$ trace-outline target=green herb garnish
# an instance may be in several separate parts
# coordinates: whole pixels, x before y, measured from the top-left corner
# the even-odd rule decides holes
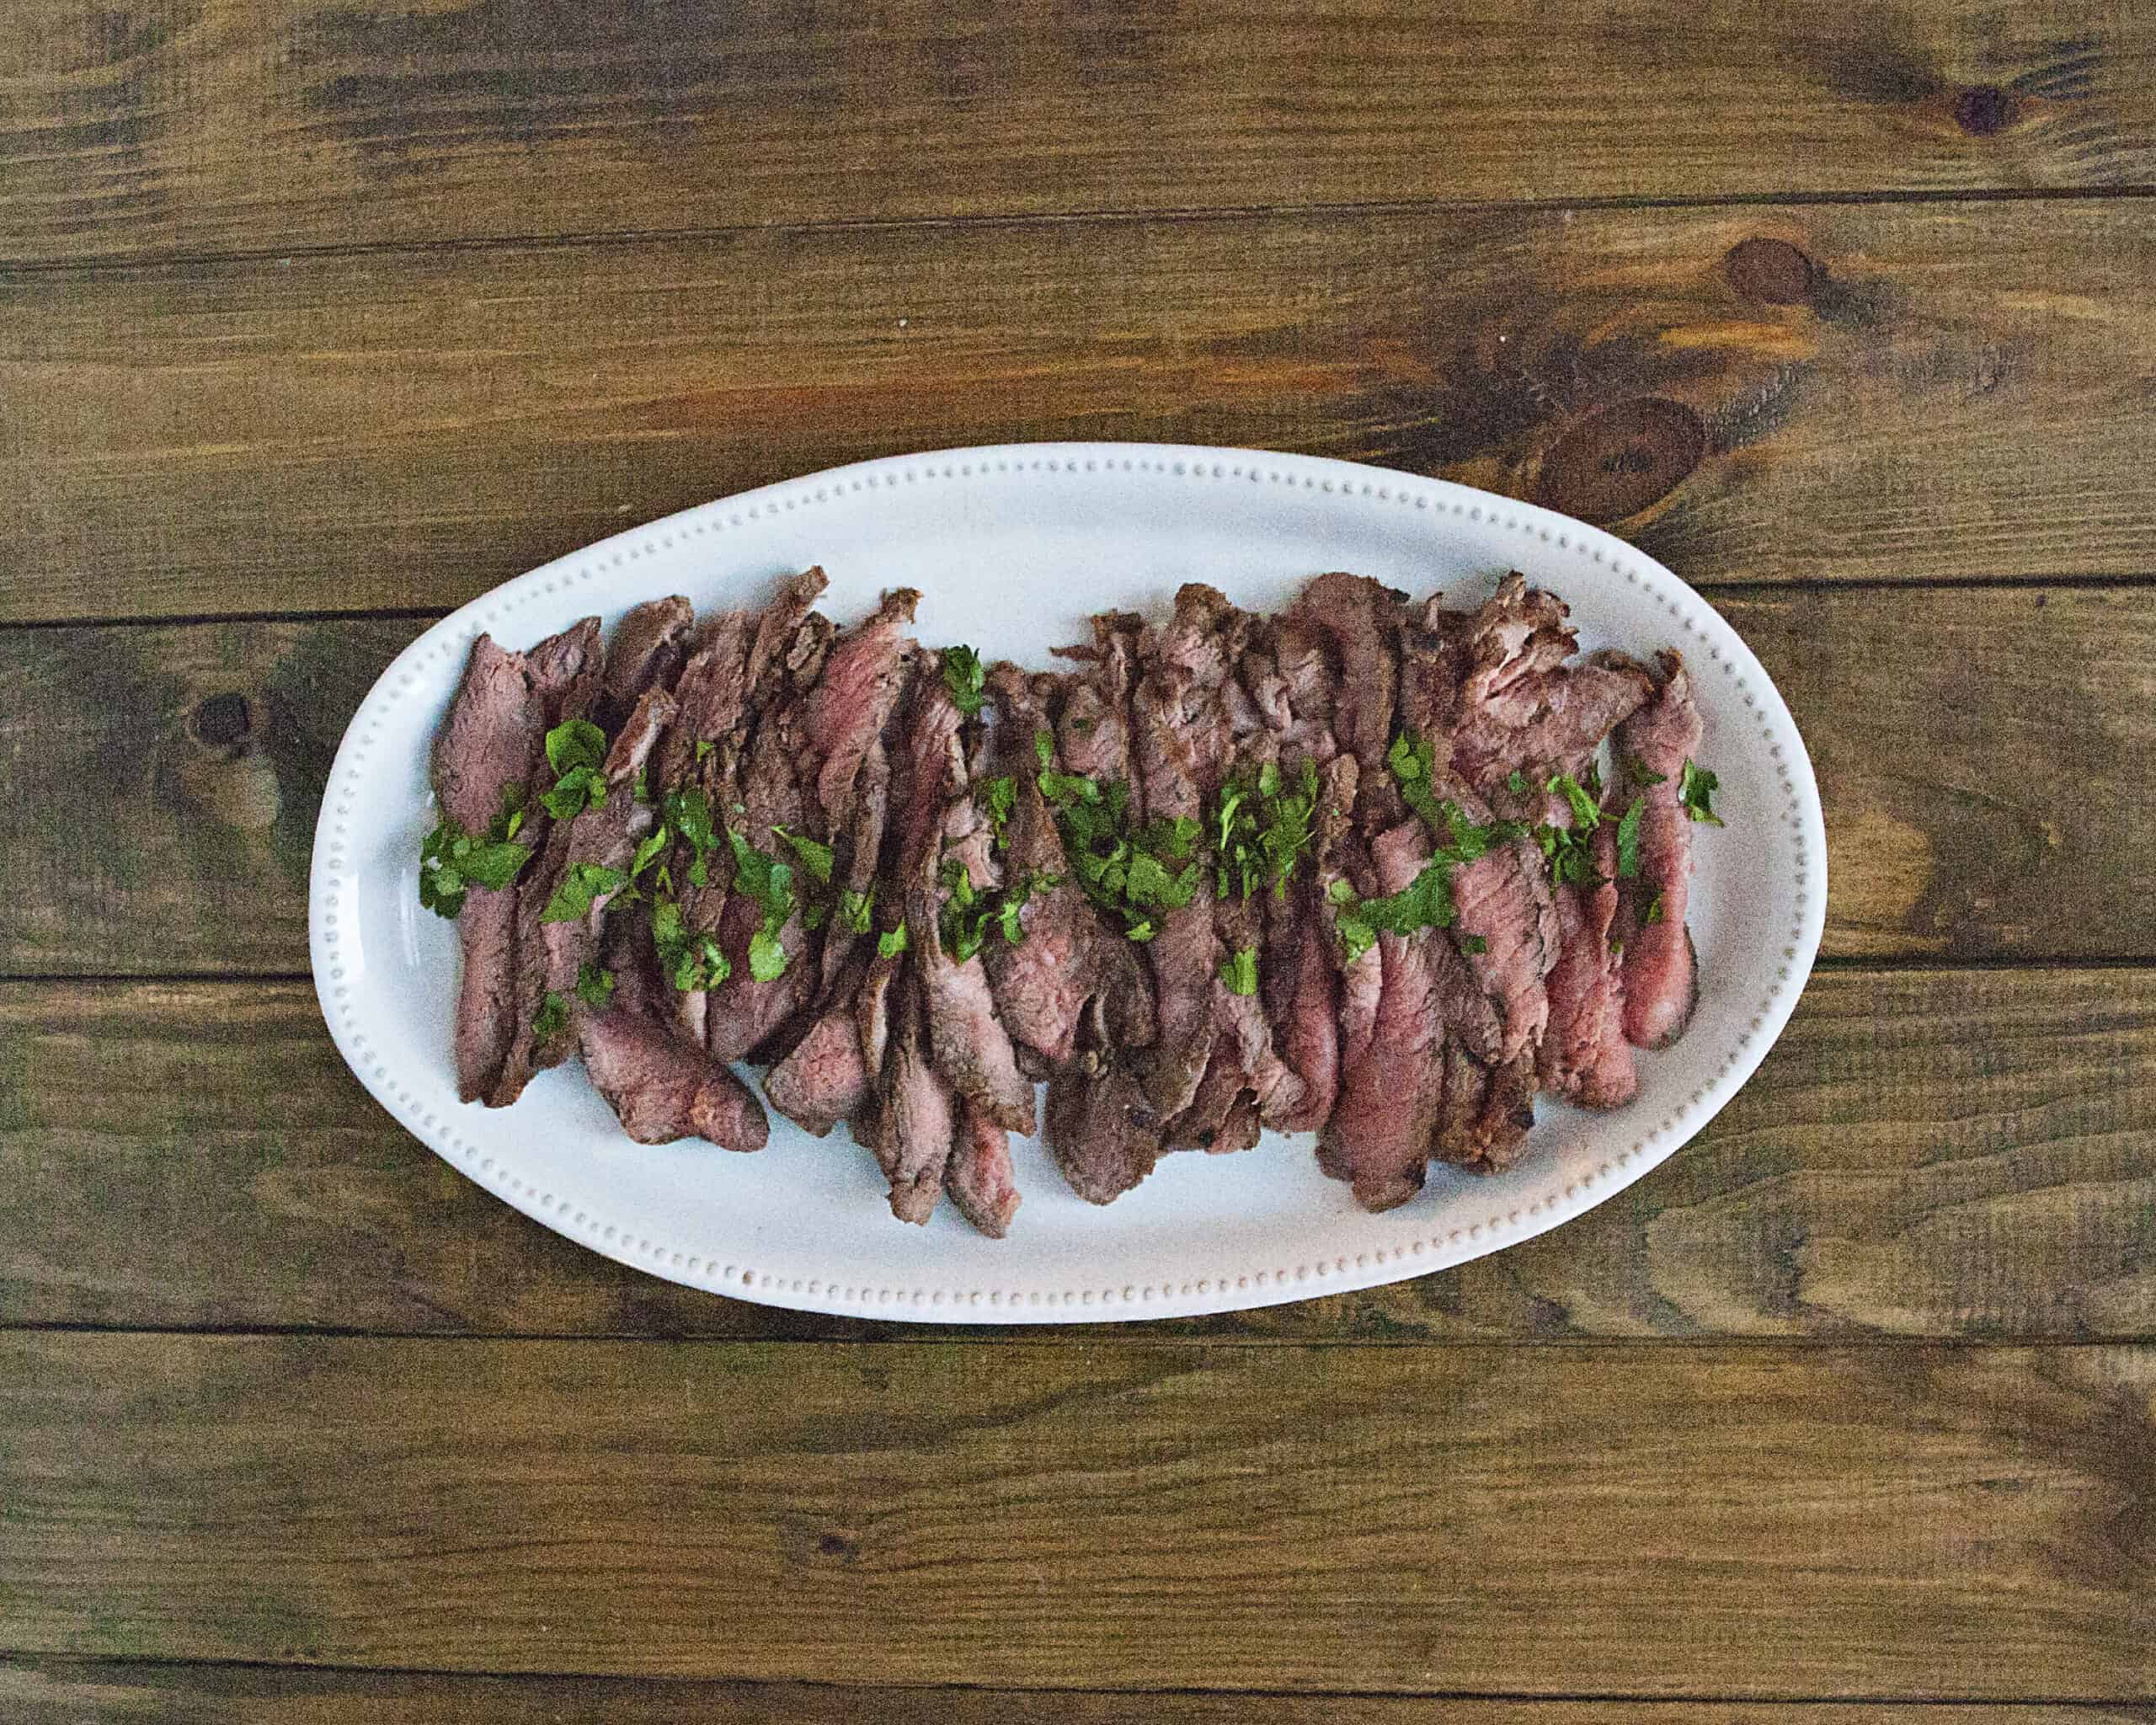
[[[1644,796],[1636,796],[1618,824],[1616,836],[1616,872],[1619,879],[1636,879],[1640,870],[1639,832],[1644,809]]]
[[[901,923],[896,927],[883,932],[878,937],[878,947],[879,956],[886,959],[894,959],[906,952],[910,943],[907,928],[905,924]]]
[[[1679,790],[1679,801],[1691,820],[1720,827],[1725,823],[1712,811],[1710,798],[1719,788],[1718,777],[1712,772],[1699,767],[1689,757],[1684,764]]]
[[[616,893],[628,884],[628,878],[623,872],[595,863],[582,862],[569,866],[539,917],[542,923],[574,921],[588,915],[596,900]]]
[[[792,833],[783,826],[772,827],[774,836],[785,841],[812,876],[822,884],[829,885],[831,881],[835,859],[831,846]]]
[[[419,861],[419,898],[423,907],[451,920],[460,913],[469,886],[478,885],[497,891],[507,887],[532,854],[526,846],[510,842],[523,824],[521,784],[504,787],[502,809],[484,836],[471,836],[445,818],[424,840]]]
[[[652,925],[654,944],[663,971],[677,991],[702,991],[717,986],[730,975],[731,966],[713,935],[689,933],[680,905],[670,899],[661,899],[653,904]]]
[[[843,889],[840,895],[838,915],[841,926],[855,934],[865,934],[871,929],[875,888],[873,884],[867,892],[860,892],[850,888]]]
[[[533,1020],[532,1028],[535,1037],[542,1040],[550,1039],[567,1029],[569,1020],[569,1012],[567,1001],[558,992],[549,991],[544,994],[542,1004]]]
[[[1241,996],[1253,996],[1258,989],[1257,949],[1254,947],[1239,948],[1222,962],[1218,973],[1220,982],[1232,994]]]
[[[666,792],[662,804],[665,828],[689,846],[691,858],[687,875],[691,884],[700,887],[708,886],[708,857],[720,841],[709,799],[702,789],[691,787]]]
[[[968,718],[977,717],[984,707],[985,672],[977,652],[969,646],[959,645],[943,649],[942,655],[942,676],[946,686],[960,713]]]
[[[554,786],[540,798],[548,813],[558,820],[571,820],[588,808],[604,807],[608,789],[600,769],[606,751],[606,739],[598,726],[581,718],[568,721],[546,733],[545,749],[551,769],[558,775]]]
[[[587,960],[580,965],[576,987],[576,994],[584,1003],[596,1010],[603,1010],[608,1006],[616,986],[614,974]]]
[[[1007,848],[1007,825],[1015,811],[1017,794],[1015,777],[1007,775],[985,780],[979,788],[975,800],[987,814],[990,823],[993,846],[999,851]]]

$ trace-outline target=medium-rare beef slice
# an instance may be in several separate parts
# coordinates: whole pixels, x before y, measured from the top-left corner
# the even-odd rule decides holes
[[[868,1100],[871,1076],[864,1060],[854,991],[850,990],[820,1017],[790,1053],[766,1073],[762,1084],[766,1099],[782,1114],[818,1138],[826,1135],[836,1124],[856,1115]]]
[[[1090,1203],[1105,1204],[1138,1184],[1151,1172],[1161,1153],[1159,1118],[1147,1099],[1134,1064],[1113,1037],[1109,998],[1103,993],[1088,1001],[1075,1060],[1054,1073],[1048,1086],[1044,1138],[1072,1191]]]
[[[892,1213],[902,1220],[925,1225],[934,1209],[958,1129],[958,1103],[930,1055],[923,1001],[910,962],[896,978],[889,1056],[878,1087],[874,1149],[889,1183]]]
[[[751,846],[787,865],[794,879],[795,908],[776,932],[785,967],[773,978],[760,981],[750,965],[750,943],[766,921],[766,908],[748,893],[731,893],[720,924],[719,943],[730,966],[729,975],[707,998],[706,1039],[712,1053],[726,1061],[759,1057],[771,1043],[785,1040],[789,1021],[813,1007],[820,983],[819,937],[804,916],[813,886],[803,861],[777,829],[814,841],[826,841],[822,813],[788,726],[792,708],[815,686],[835,633],[826,620],[813,612],[798,622],[791,643],[766,662],[751,696],[755,728],[734,801],[714,812]]]
[[[433,754],[433,782],[443,818],[471,835],[485,834],[504,804],[504,790],[520,802],[538,760],[545,715],[543,704],[531,688],[524,655],[506,651],[483,633],[474,641],[465,675],[438,735]],[[453,1043],[460,1096],[467,1103],[481,1098],[498,1076],[514,1036],[515,889],[514,881],[498,890],[472,885],[457,918],[461,967]]]
[[[688,638],[694,620],[692,606],[686,596],[675,595],[633,606],[616,626],[609,642],[600,692],[593,709],[593,719],[611,735],[625,723],[645,691],[656,687],[671,692],[686,660]]]
[[[1391,742],[1397,694],[1398,669],[1393,638],[1401,595],[1369,578],[1337,571],[1321,575],[1306,585],[1286,615],[1293,622],[1324,638],[1336,679],[1331,729],[1342,749],[1355,757],[1361,771],[1363,795],[1377,799],[1390,785],[1385,762]]]
[[[1053,811],[1038,787],[1042,765],[1036,738],[1047,737],[1049,767],[1057,761],[1048,703],[1054,679],[1033,677],[1006,664],[995,668],[989,681],[998,706],[996,772],[1011,779],[1013,804],[1006,830],[1006,878],[1020,882],[1054,881],[1030,891],[1018,913],[1019,943],[992,938],[982,952],[998,1014],[1014,1043],[1053,1068],[1072,1059],[1084,1005],[1101,985],[1101,950],[1116,937],[1102,928],[1066,862]]]
[[[1679,798],[1684,768],[1699,752],[1704,729],[1679,654],[1666,650],[1657,658],[1662,683],[1655,699],[1620,727],[1617,745],[1620,761],[1660,777],[1641,790],[1645,800],[1639,828],[1640,876],[1623,893],[1616,926],[1622,945],[1623,1020],[1625,1036],[1635,1046],[1652,1049],[1667,1047],[1682,1036],[1697,1002],[1697,959],[1686,921],[1691,864],[1691,820]]]
[[[1593,833],[1593,866],[1600,879],[1592,887],[1563,884],[1555,889],[1562,934],[1560,959],[1547,980],[1550,1022],[1538,1052],[1537,1072],[1541,1088],[1585,1107],[1603,1109],[1622,1106],[1636,1094],[1637,1079],[1634,1053],[1623,1032],[1622,988],[1617,955],[1610,950],[1609,937],[1619,897],[1616,875],[1616,815],[1611,815]]]
[[[1318,1142],[1319,1165],[1329,1176],[1349,1182],[1360,1204],[1379,1211],[1403,1203],[1421,1188],[1442,1093],[1444,1026],[1429,967],[1430,932],[1406,936],[1380,932],[1376,943],[1343,969],[1340,1015],[1340,1092]],[[1410,821],[1390,829],[1372,841],[1370,861],[1349,873],[1364,896],[1397,891],[1412,883],[1429,853],[1421,824]]]
[[[576,989],[582,967],[598,950],[600,927],[611,895],[598,894],[579,919],[547,921],[544,905],[533,907],[531,920],[520,927],[520,962],[531,1008],[515,1028],[514,1039],[489,1101],[499,1107],[513,1101],[534,1074],[561,1063],[574,1046],[574,1021],[581,1009],[576,1005]],[[675,701],[662,690],[647,692],[609,749],[600,770],[607,785],[606,801],[554,826],[563,855],[557,884],[587,867],[628,873],[637,842],[654,825],[654,812],[632,797],[632,785],[674,714]],[[543,1036],[538,1032],[536,1016],[548,992],[561,997],[568,1013],[560,1028]]]
[[[963,750],[962,720],[938,670],[920,679],[910,736],[908,840],[897,888],[903,893],[907,934],[935,1062],[947,1080],[979,1114],[1006,1130],[1030,1135],[1037,1125],[1034,1087],[1019,1070],[1011,1038],[996,1015],[987,971],[978,952],[961,961],[947,950],[940,934],[942,912],[952,891],[944,880],[949,867],[962,867],[973,889],[985,892],[998,885],[990,825],[973,800]]]
[[[944,1175],[945,1188],[963,1216],[979,1231],[992,1238],[1004,1238],[1021,1202],[1011,1156],[1008,1132],[962,1101],[959,1107],[953,1147]]]
[[[543,749],[544,733],[587,716],[600,692],[604,666],[600,621],[588,617],[524,654],[527,679],[541,712],[541,745],[535,750],[525,795],[525,820],[518,838],[535,852],[516,879],[513,982],[507,1007],[504,1054],[483,1097],[488,1106],[504,1106],[515,1099],[532,1074],[529,1060],[533,1020],[544,1000],[547,959],[538,918],[559,881],[569,850],[569,823],[553,821],[541,800],[552,787],[555,776]]]
[[[768,1120],[754,1095],[727,1067],[652,1018],[616,1006],[585,1014],[579,1028],[579,1045],[586,1071],[632,1140],[654,1145],[694,1135],[729,1151],[752,1151],[764,1148],[768,1138]]]
[[[1135,759],[1149,818],[1205,820],[1209,802],[1226,773],[1230,755],[1229,723],[1219,694],[1232,667],[1240,615],[1214,589],[1193,583],[1178,590],[1174,618],[1155,642],[1134,697]],[[1218,1028],[1214,995],[1223,952],[1211,901],[1203,892],[1187,905],[1165,911],[1147,954],[1154,973],[1160,1038],[1145,1065],[1148,1097],[1163,1119],[1173,1121],[1191,1106],[1210,1061]]]

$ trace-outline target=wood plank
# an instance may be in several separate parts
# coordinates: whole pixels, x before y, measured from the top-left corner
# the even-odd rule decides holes
[[[2156,230],[2137,201],[2080,203],[1364,213],[741,233],[675,243],[403,254],[18,276],[0,296],[0,622],[449,606],[593,538],[709,498],[846,461],[926,447],[1036,438],[1160,438],[1312,451],[1460,479],[1609,521],[1695,583],[2145,574],[2156,510],[2143,478],[2148,375],[2156,368]]]
[[[1830,846],[1828,953],[1837,957],[2156,958],[2156,901],[2120,861],[2156,846],[2156,808],[2144,791],[2156,734],[2156,612],[2143,589],[1873,590],[1724,598],[1722,606],[1787,695],[1820,770]],[[0,845],[19,890],[0,899],[0,971],[14,975],[293,973],[307,968],[303,898],[315,817],[334,747],[366,687],[422,622],[329,622],[0,631],[0,733],[13,748],[14,794],[0,801]]]
[[[2068,1340],[2156,1336],[2156,972],[1832,972],[1816,976],[1784,1040],[1726,1111],[1673,1162],[1557,1232],[1449,1272],[1389,1287],[1205,1320],[1027,1333],[1059,1342],[1416,1340],[1897,1335]],[[35,985],[0,988],[0,1187],[36,1226],[0,1235],[0,1324],[343,1328],[397,1333],[922,1339],[952,1332],[800,1315],[723,1299],[659,1281],[577,1247],[484,1194],[420,1147],[366,1096],[339,1061],[302,985]]]
[[[2149,185],[2156,139],[2156,29],[2133,8],[1950,0],[1884,0],[1853,23],[1773,8],[1724,8],[1709,29],[1679,0],[1609,8],[1582,0],[1538,6],[1530,21],[1502,0],[1469,0],[1436,19],[1406,0],[1104,12],[1039,5],[991,11],[905,0],[867,12],[816,0],[768,16],[668,0],[633,9],[461,0],[359,12],[331,1],[142,0],[124,9],[13,0],[0,32],[9,107],[0,117],[0,259],[57,259],[824,221],[1294,204]]]
[[[750,1685],[563,1677],[525,1678],[0,1659],[0,1702],[16,1725],[82,1725],[82,1721],[155,1721],[159,1725],[377,1725],[386,1716],[408,1725],[672,1725],[685,1718],[724,1725],[1029,1725],[1049,1717],[1064,1725],[1129,1725],[1134,1702],[1129,1695],[949,1689],[873,1690],[818,1685]],[[1142,1697],[1148,1725],[1758,1725],[1758,1712],[1741,1703],[1219,1695],[1155,1692]],[[2114,1706],[1857,1702],[1779,1705],[1776,1725],[2151,1725],[2156,1709]]]
[[[1774,1346],[1271,1349],[954,1343],[906,1348],[12,1334],[0,1338],[1,1646],[11,1653],[796,1681],[845,1673],[856,1684],[1495,1693],[1758,1699],[1821,1696],[2146,1701],[2156,1695],[2150,1478],[2156,1474],[2156,1348],[1788,1348]]]

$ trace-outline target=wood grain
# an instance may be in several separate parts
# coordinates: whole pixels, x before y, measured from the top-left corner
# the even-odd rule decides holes
[[[1786,1035],[1731,1106],[1672,1163],[1556,1232],[1454,1270],[1401,1284],[1216,1318],[1053,1332],[1051,1342],[1520,1340],[1605,1338],[1909,1336],[2068,1340],[2156,1336],[2156,972],[1831,972],[1815,977]],[[0,1324],[329,1328],[398,1333],[923,1339],[954,1332],[813,1316],[725,1300],[659,1281],[571,1244],[464,1181],[377,1109],[344,1068],[303,985],[23,985],[0,990],[0,1188],[36,1226],[0,1234]]]
[[[1150,1693],[1141,1697],[1064,1691],[943,1689],[879,1690],[816,1685],[755,1685],[581,1678],[531,1678],[0,1660],[0,1703],[15,1725],[81,1725],[87,1720],[196,1725],[670,1725],[691,1718],[712,1725],[1129,1725],[1136,1718],[1152,1725],[1761,1725],[1758,1709],[1739,1703],[1598,1701]],[[1777,1705],[1775,1725],[2151,1725],[2156,1709],[2122,1706],[1854,1702]]]
[[[663,243],[467,249],[21,275],[0,291],[0,622],[449,606],[600,536],[742,488],[851,460],[926,447],[1032,438],[1154,438],[1305,450],[1464,480],[1609,521],[1695,584],[2147,574],[2156,511],[2141,478],[2156,344],[2156,229],[2133,200],[2070,203],[1315,214],[745,232]]]
[[[1836,956],[2061,959],[2156,958],[2156,900],[2121,862],[2156,845],[2146,767],[2156,735],[2156,611],[2141,589],[1869,590],[1725,597],[1721,608],[1763,659],[1788,698],[1819,768],[1830,844],[1828,953]],[[303,900],[316,811],[334,746],[364,691],[423,622],[329,622],[0,631],[0,732],[13,748],[13,795],[0,800],[0,845],[19,889],[0,897],[0,971],[16,975],[292,974],[307,968]]]
[[[814,0],[774,13],[659,0],[632,8],[467,0],[364,9],[319,0],[270,8],[237,0],[136,0],[124,7],[13,0],[0,32],[0,259],[54,259],[823,221],[1281,205],[2148,185],[2156,136],[2156,29],[2132,8],[1888,0],[1828,22],[1780,8],[1723,8],[1710,27],[1678,0],[1609,9],[1582,0],[1538,7],[1529,20],[1500,0],[1471,0],[1435,18],[1404,0],[1123,8],[894,3],[868,12]]]
[[[841,1656],[848,1681],[1027,1686],[1492,1692],[1526,1682],[1550,1695],[2151,1699],[2156,1611],[2156,1349],[1663,1348],[1227,1349],[953,1344],[910,1348],[44,1335],[0,1336],[1,1645],[18,1653],[773,1680],[825,1679]]]

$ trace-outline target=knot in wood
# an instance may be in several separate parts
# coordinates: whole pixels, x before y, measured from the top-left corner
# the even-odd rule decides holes
[[[1636,514],[1671,491],[1697,466],[1707,449],[1706,430],[1698,414],[1682,403],[1646,396],[1596,411],[1566,431],[1542,457],[1532,500],[1599,526]]]

